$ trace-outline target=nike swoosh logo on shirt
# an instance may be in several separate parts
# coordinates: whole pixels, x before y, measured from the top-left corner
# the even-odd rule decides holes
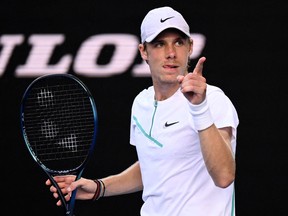
[[[178,121],[170,123],[166,122],[165,125],[165,127],[168,127],[178,123],[180,122]]]
[[[160,21],[162,23],[168,20],[169,19],[173,18],[174,16],[170,17],[168,17],[164,19],[161,18]]]

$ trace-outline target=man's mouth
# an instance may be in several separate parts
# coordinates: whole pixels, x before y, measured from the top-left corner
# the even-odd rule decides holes
[[[164,68],[177,68],[179,66],[173,65],[164,65]]]

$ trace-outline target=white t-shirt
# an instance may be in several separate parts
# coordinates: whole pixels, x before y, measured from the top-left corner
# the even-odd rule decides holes
[[[179,90],[171,97],[163,101],[154,101],[154,91],[153,87],[149,87],[138,94],[135,99],[132,106],[131,123],[130,143],[136,146],[142,177],[144,187],[142,196],[144,203],[141,209],[141,216],[228,216],[235,215],[234,202],[234,183],[225,189],[217,187],[214,183],[208,172],[204,163],[200,147],[198,133],[194,128],[193,118],[189,111],[188,101]],[[237,112],[228,97],[217,87],[208,85],[207,90],[207,99],[214,123],[219,128],[229,126],[233,128],[233,134],[232,147],[235,155],[236,147],[236,129],[239,123]]]

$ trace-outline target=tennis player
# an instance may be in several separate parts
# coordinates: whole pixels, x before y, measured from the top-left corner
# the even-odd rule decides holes
[[[189,57],[193,51],[193,38],[191,38],[189,26],[181,14],[169,6],[151,9],[141,23],[141,42],[139,46],[140,54],[149,66],[153,85],[140,92],[134,100],[131,112],[131,121],[130,142],[137,150],[138,160],[124,171],[120,173],[99,179],[93,179],[82,178],[76,181],[74,176],[59,176],[55,178],[64,193],[68,193],[65,199],[69,200],[69,194],[78,187],[76,199],[88,200],[142,191],[143,205],[139,211],[141,216],[231,216],[235,215],[235,199],[234,186],[236,167],[235,160],[237,127],[239,123],[237,112],[231,101],[220,88],[207,83],[203,73],[205,57],[200,58],[193,71],[188,71],[189,65]],[[55,198],[59,198],[57,192],[48,179],[46,182]],[[61,201],[57,201],[57,205],[61,205]]]

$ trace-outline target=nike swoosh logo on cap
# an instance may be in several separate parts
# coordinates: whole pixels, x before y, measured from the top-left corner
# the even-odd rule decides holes
[[[178,121],[170,123],[166,122],[165,125],[165,127],[168,127],[178,123],[180,122]]]
[[[168,17],[164,19],[161,18],[160,21],[162,23],[168,20],[169,19],[174,18],[174,16],[170,17]]]

